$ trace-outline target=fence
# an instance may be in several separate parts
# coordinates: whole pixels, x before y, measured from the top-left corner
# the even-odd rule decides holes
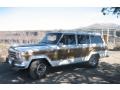
[[[45,32],[41,31],[20,31],[6,32],[2,32],[1,30],[0,34],[1,38],[0,36],[0,43],[9,44],[30,44],[39,42],[44,36]]]

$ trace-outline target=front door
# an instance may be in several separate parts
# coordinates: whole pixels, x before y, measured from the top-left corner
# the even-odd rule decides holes
[[[64,34],[62,38],[59,43],[59,46],[60,50],[59,48],[58,53],[59,59],[64,60],[68,60],[72,63],[70,60],[74,60],[75,58],[75,53],[76,45],[76,41],[75,34]]]

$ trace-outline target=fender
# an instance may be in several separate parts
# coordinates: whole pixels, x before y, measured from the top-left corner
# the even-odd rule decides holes
[[[27,66],[25,67],[28,68],[31,62],[35,59],[37,59],[41,60],[42,59],[46,59],[48,61],[51,66],[53,66],[52,63],[51,59],[47,56],[45,55],[39,55],[35,56],[31,56],[29,60],[27,61],[29,61]]]
[[[101,55],[99,53],[94,51],[95,52],[91,51],[89,55],[85,57],[85,61],[89,61],[90,57],[94,54],[96,54]]]

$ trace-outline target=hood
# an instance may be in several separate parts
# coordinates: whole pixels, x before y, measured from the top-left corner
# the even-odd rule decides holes
[[[44,45],[35,44],[31,45],[26,45],[14,46],[10,47],[17,51],[23,52],[28,51],[34,51],[45,50],[49,50],[57,47],[55,46],[57,45]]]

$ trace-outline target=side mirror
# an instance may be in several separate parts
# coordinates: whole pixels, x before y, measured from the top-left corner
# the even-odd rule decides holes
[[[63,43],[59,43],[58,46],[61,47],[63,46]]]

